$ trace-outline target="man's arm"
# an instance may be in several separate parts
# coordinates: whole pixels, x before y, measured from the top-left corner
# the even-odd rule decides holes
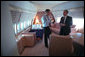
[[[60,22],[61,24],[62,22],[62,16]]]
[[[73,23],[72,16],[70,19],[70,25],[68,26],[72,27]]]
[[[68,20],[67,18],[68,21],[64,24],[69,27],[72,25],[72,17],[68,17]]]

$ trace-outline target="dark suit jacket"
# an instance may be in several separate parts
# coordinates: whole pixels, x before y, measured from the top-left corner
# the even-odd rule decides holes
[[[64,31],[62,32],[66,31],[64,32],[69,33],[71,32],[70,26],[72,25],[72,17],[68,16],[67,17],[65,21],[65,23],[64,22],[64,17],[61,17],[60,23],[61,23],[65,24],[65,25],[66,26],[61,26],[61,33],[63,29]]]

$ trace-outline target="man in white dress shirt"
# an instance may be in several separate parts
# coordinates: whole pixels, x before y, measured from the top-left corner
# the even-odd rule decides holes
[[[51,31],[49,27],[50,27],[51,21],[50,17],[48,16],[51,14],[50,9],[47,9],[45,10],[46,14],[42,16],[41,20],[42,22],[42,26],[44,30],[44,37],[45,47],[49,48],[48,47],[48,40],[49,36],[51,33]]]

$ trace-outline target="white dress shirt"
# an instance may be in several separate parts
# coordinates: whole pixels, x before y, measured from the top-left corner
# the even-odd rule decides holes
[[[51,20],[49,16],[45,15],[44,16],[43,15],[41,19],[43,27],[45,27],[49,26],[49,25],[51,22]]]

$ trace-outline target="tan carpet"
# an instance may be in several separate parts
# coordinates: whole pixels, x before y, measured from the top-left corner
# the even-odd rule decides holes
[[[37,42],[35,46],[31,47],[26,47],[21,55],[22,56],[49,56],[49,54],[48,51],[49,53],[48,47],[47,49],[44,45],[44,40],[43,42],[44,38],[42,41]]]

